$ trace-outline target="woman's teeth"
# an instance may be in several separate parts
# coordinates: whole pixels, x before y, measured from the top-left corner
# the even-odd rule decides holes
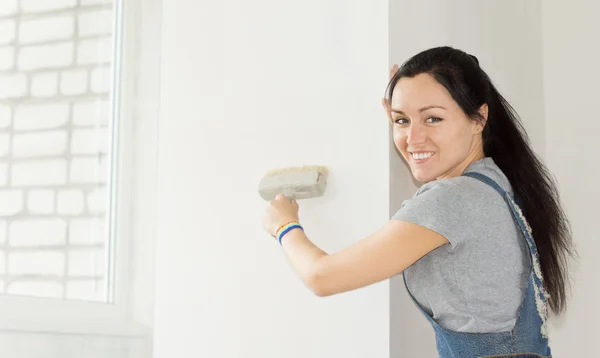
[[[418,160],[423,160],[428,158],[435,154],[433,153],[435,152],[428,152],[424,153],[411,153],[413,158],[413,159]]]

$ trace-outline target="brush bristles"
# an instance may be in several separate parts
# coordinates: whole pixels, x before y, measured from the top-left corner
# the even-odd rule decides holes
[[[275,169],[268,171],[265,175],[269,176],[274,175],[290,173],[301,172],[312,171],[316,171],[326,176],[328,172],[328,168],[324,166],[310,165],[305,165],[307,166],[302,166],[290,167]]]

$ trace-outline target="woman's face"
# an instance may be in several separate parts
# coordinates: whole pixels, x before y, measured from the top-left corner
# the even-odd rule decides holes
[[[394,89],[391,104],[391,118],[395,145],[409,165],[414,176],[418,181],[423,182],[452,177],[460,175],[469,164],[483,157],[481,134],[483,123],[469,119],[444,87],[428,74],[419,74],[412,78],[404,77],[399,80]],[[480,112],[487,120],[487,106],[483,105]]]

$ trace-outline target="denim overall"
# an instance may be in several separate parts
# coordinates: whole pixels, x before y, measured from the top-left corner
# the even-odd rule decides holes
[[[552,357],[546,333],[547,304],[547,295],[544,289],[537,249],[531,234],[531,230],[520,209],[511,196],[506,192],[492,179],[482,174],[474,172],[462,174],[479,180],[495,189],[506,201],[526,240],[531,259],[530,273],[524,299],[519,309],[518,316],[515,326],[511,331],[495,333],[474,333],[458,332],[446,329],[438,325],[434,319],[419,305],[409,290],[404,276],[405,287],[413,301],[433,326],[436,336],[436,343],[440,358],[512,357],[527,358]]]

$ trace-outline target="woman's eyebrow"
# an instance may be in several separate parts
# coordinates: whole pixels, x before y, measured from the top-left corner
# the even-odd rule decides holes
[[[420,109],[419,108],[419,112],[422,112],[429,109],[436,108],[445,109],[443,110],[447,109],[441,106],[435,105],[429,105],[431,106],[426,106]],[[399,113],[405,115],[406,115],[405,113],[399,110],[391,109],[391,112]]]

